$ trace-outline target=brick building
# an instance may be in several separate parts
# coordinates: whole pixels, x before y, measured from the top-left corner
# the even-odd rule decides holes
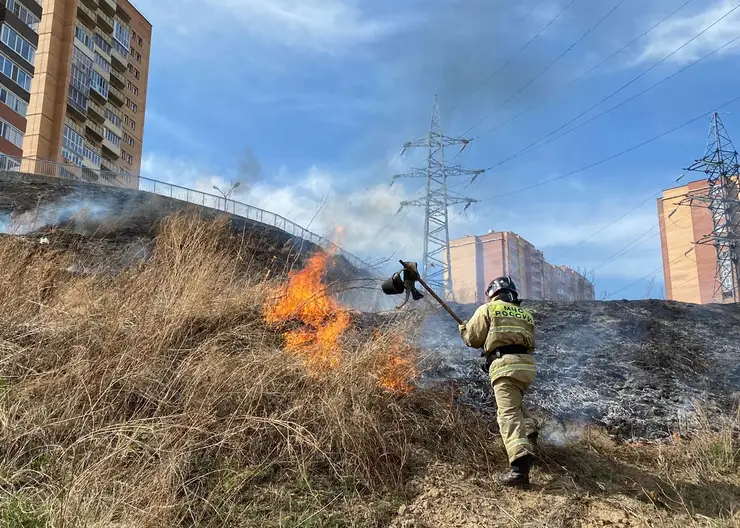
[[[716,285],[717,250],[710,244],[695,244],[713,231],[713,223],[710,210],[696,202],[694,208],[687,204],[679,205],[681,201],[691,196],[708,196],[707,180],[698,180],[682,186],[665,190],[657,201],[660,229],[664,276],[666,288],[666,299],[699,304],[712,303]],[[726,290],[738,289],[738,284],[730,285]],[[726,302],[733,302],[732,297],[728,295]]]
[[[10,34],[19,53],[14,53],[0,46],[0,60],[9,61],[8,76],[0,76],[0,96],[4,87],[16,96],[0,101],[0,118],[7,114],[9,108],[18,114],[12,124],[21,133],[19,140],[9,145],[0,140],[0,153],[5,154],[3,168],[14,168],[23,163],[29,166],[28,172],[39,172],[46,161],[76,165],[65,170],[104,171],[111,175],[136,175],[140,172],[152,26],[128,0],[15,0],[2,0],[5,4],[2,36]],[[128,185],[138,187],[137,178],[127,178]],[[18,28],[18,37],[12,36],[12,27]]]
[[[510,275],[516,283],[521,297],[534,300],[594,300],[594,285],[580,274],[566,266],[554,266],[545,261],[544,254],[532,244],[515,233],[509,232],[491,232],[482,236],[468,236],[450,241],[451,259],[451,275],[453,292],[456,300],[463,303],[477,303],[484,302],[484,292],[491,280],[502,275]]]

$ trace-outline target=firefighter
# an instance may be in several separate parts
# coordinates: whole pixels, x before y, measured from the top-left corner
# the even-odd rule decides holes
[[[523,397],[536,377],[536,364],[533,354],[535,346],[534,333],[534,320],[532,314],[521,307],[516,287],[511,277],[505,276],[494,279],[486,290],[487,303],[479,307],[469,321],[458,326],[461,336],[466,345],[473,348],[482,348],[497,406],[497,420],[511,468],[509,472],[501,476],[501,483],[507,486],[529,488],[529,472],[538,435],[536,424],[522,404]]]

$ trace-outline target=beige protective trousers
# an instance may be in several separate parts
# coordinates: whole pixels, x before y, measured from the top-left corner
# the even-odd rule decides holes
[[[536,423],[523,405],[523,397],[530,385],[511,377],[500,377],[493,382],[493,388],[497,406],[497,421],[510,463],[528,453],[533,454],[533,448],[527,436],[537,431]]]

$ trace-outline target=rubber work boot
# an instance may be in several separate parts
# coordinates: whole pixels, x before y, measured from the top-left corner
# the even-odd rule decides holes
[[[538,432],[534,432],[527,436],[527,437],[533,448],[537,449]]]
[[[529,489],[530,485],[529,478],[529,473],[533,458],[532,455],[526,455],[514,460],[511,464],[511,471],[501,476],[500,479],[501,484],[510,487],[515,487],[525,489]]]

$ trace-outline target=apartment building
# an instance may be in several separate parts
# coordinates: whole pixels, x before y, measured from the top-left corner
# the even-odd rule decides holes
[[[40,24],[42,16],[42,5],[36,0],[0,0],[0,153],[10,156],[21,156],[23,152],[23,143],[28,123],[29,104],[31,100],[32,81],[35,73],[35,62],[39,41]]]
[[[566,266],[554,266],[546,262],[543,253],[527,240],[512,232],[490,232],[482,236],[468,236],[450,241],[451,262],[450,269],[453,291],[456,301],[464,303],[477,303],[484,302],[484,292],[491,280],[502,275],[510,275],[516,283],[521,297],[534,300],[594,300],[594,287],[586,278]]]
[[[712,244],[696,244],[713,232],[713,222],[710,210],[697,202],[693,208],[686,202],[686,198],[693,196],[708,196],[708,185],[706,180],[697,180],[681,186],[664,190],[661,197],[657,200],[664,275],[667,299],[689,303],[708,304],[713,302],[716,287],[717,251]],[[740,287],[736,280],[734,284],[725,284],[725,302],[733,302],[733,295]]]
[[[152,26],[128,0],[43,0],[43,9],[33,0],[4,0],[7,4],[22,2],[24,6],[37,5],[30,15],[39,17],[33,55],[22,69],[34,78],[31,82],[21,77],[29,96],[22,144],[14,149],[4,149],[5,153],[24,158],[22,163],[29,165],[29,171],[39,172],[39,166],[48,161],[69,164],[62,170],[77,172],[91,179],[99,175],[121,177],[121,183],[137,188],[141,161]],[[19,61],[17,54],[12,59]]]

